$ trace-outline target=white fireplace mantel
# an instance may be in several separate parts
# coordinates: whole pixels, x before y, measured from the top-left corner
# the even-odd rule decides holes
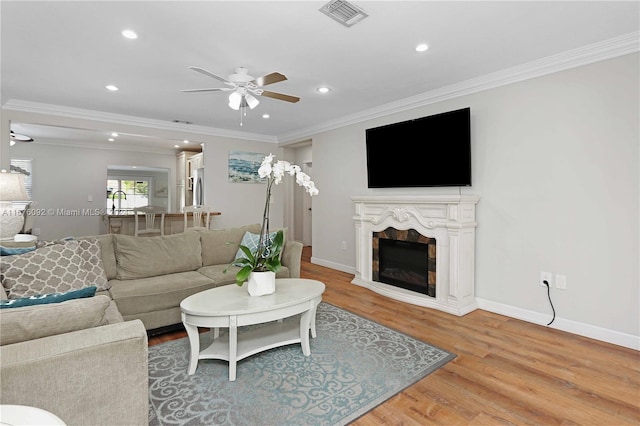
[[[480,197],[468,195],[454,195],[414,196],[405,195],[401,196],[352,196],[355,205],[356,257],[356,273],[352,283],[366,287],[378,293],[400,301],[437,309],[460,316],[464,315],[478,308],[474,288],[475,229],[477,225],[475,218],[475,209]],[[434,297],[372,280],[373,233],[382,231],[389,227],[401,230],[414,229],[424,236],[436,239],[436,296]]]

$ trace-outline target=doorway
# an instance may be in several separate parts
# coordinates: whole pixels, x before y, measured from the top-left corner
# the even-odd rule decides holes
[[[305,191],[303,198],[303,209],[302,213],[303,225],[303,233],[302,237],[304,246],[312,246],[312,204],[311,197]],[[312,162],[304,162],[303,165],[303,172],[310,176],[313,176],[312,171]]]

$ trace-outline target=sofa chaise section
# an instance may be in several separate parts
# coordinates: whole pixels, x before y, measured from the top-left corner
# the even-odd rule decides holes
[[[33,306],[0,310],[0,395],[2,404],[28,405],[46,410],[61,418],[68,425],[147,425],[148,407],[148,346],[146,330],[140,320],[124,321],[108,297],[100,295],[90,298],[80,299],[47,305]]]

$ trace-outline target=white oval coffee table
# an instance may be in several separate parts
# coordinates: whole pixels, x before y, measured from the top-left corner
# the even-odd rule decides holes
[[[309,333],[316,338],[315,321],[316,309],[321,300],[325,287],[324,283],[315,280],[295,278],[276,279],[276,290],[274,294],[254,297],[248,295],[245,286],[240,287],[234,284],[214,288],[187,297],[180,303],[182,320],[189,338],[191,350],[188,371],[189,376],[195,373],[199,359],[221,359],[229,362],[229,381],[235,381],[237,361],[265,350],[291,344],[300,343],[305,356],[310,356]],[[213,340],[210,346],[200,352],[200,340],[198,327],[213,328]],[[271,323],[260,327],[238,333],[238,326]],[[229,328],[228,339],[219,339],[219,328]],[[294,319],[283,320],[300,314],[299,322]]]

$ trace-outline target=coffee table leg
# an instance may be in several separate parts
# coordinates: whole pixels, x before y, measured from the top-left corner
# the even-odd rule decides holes
[[[237,352],[237,317],[232,315],[229,319],[229,381],[236,381]]]
[[[320,299],[319,299],[312,302],[313,304],[312,313],[310,321],[311,321],[310,325],[311,331],[311,337],[315,338],[317,337],[316,328],[316,317],[317,307],[320,303]]]
[[[300,334],[302,350],[305,356],[309,356],[310,354],[309,331],[311,319],[314,313],[313,308],[309,310],[304,312],[300,317]]]
[[[190,354],[188,372],[189,375],[193,375],[197,367],[198,359],[200,350],[199,349],[199,338],[198,327],[186,323],[183,319],[183,323],[187,332],[190,344]]]

